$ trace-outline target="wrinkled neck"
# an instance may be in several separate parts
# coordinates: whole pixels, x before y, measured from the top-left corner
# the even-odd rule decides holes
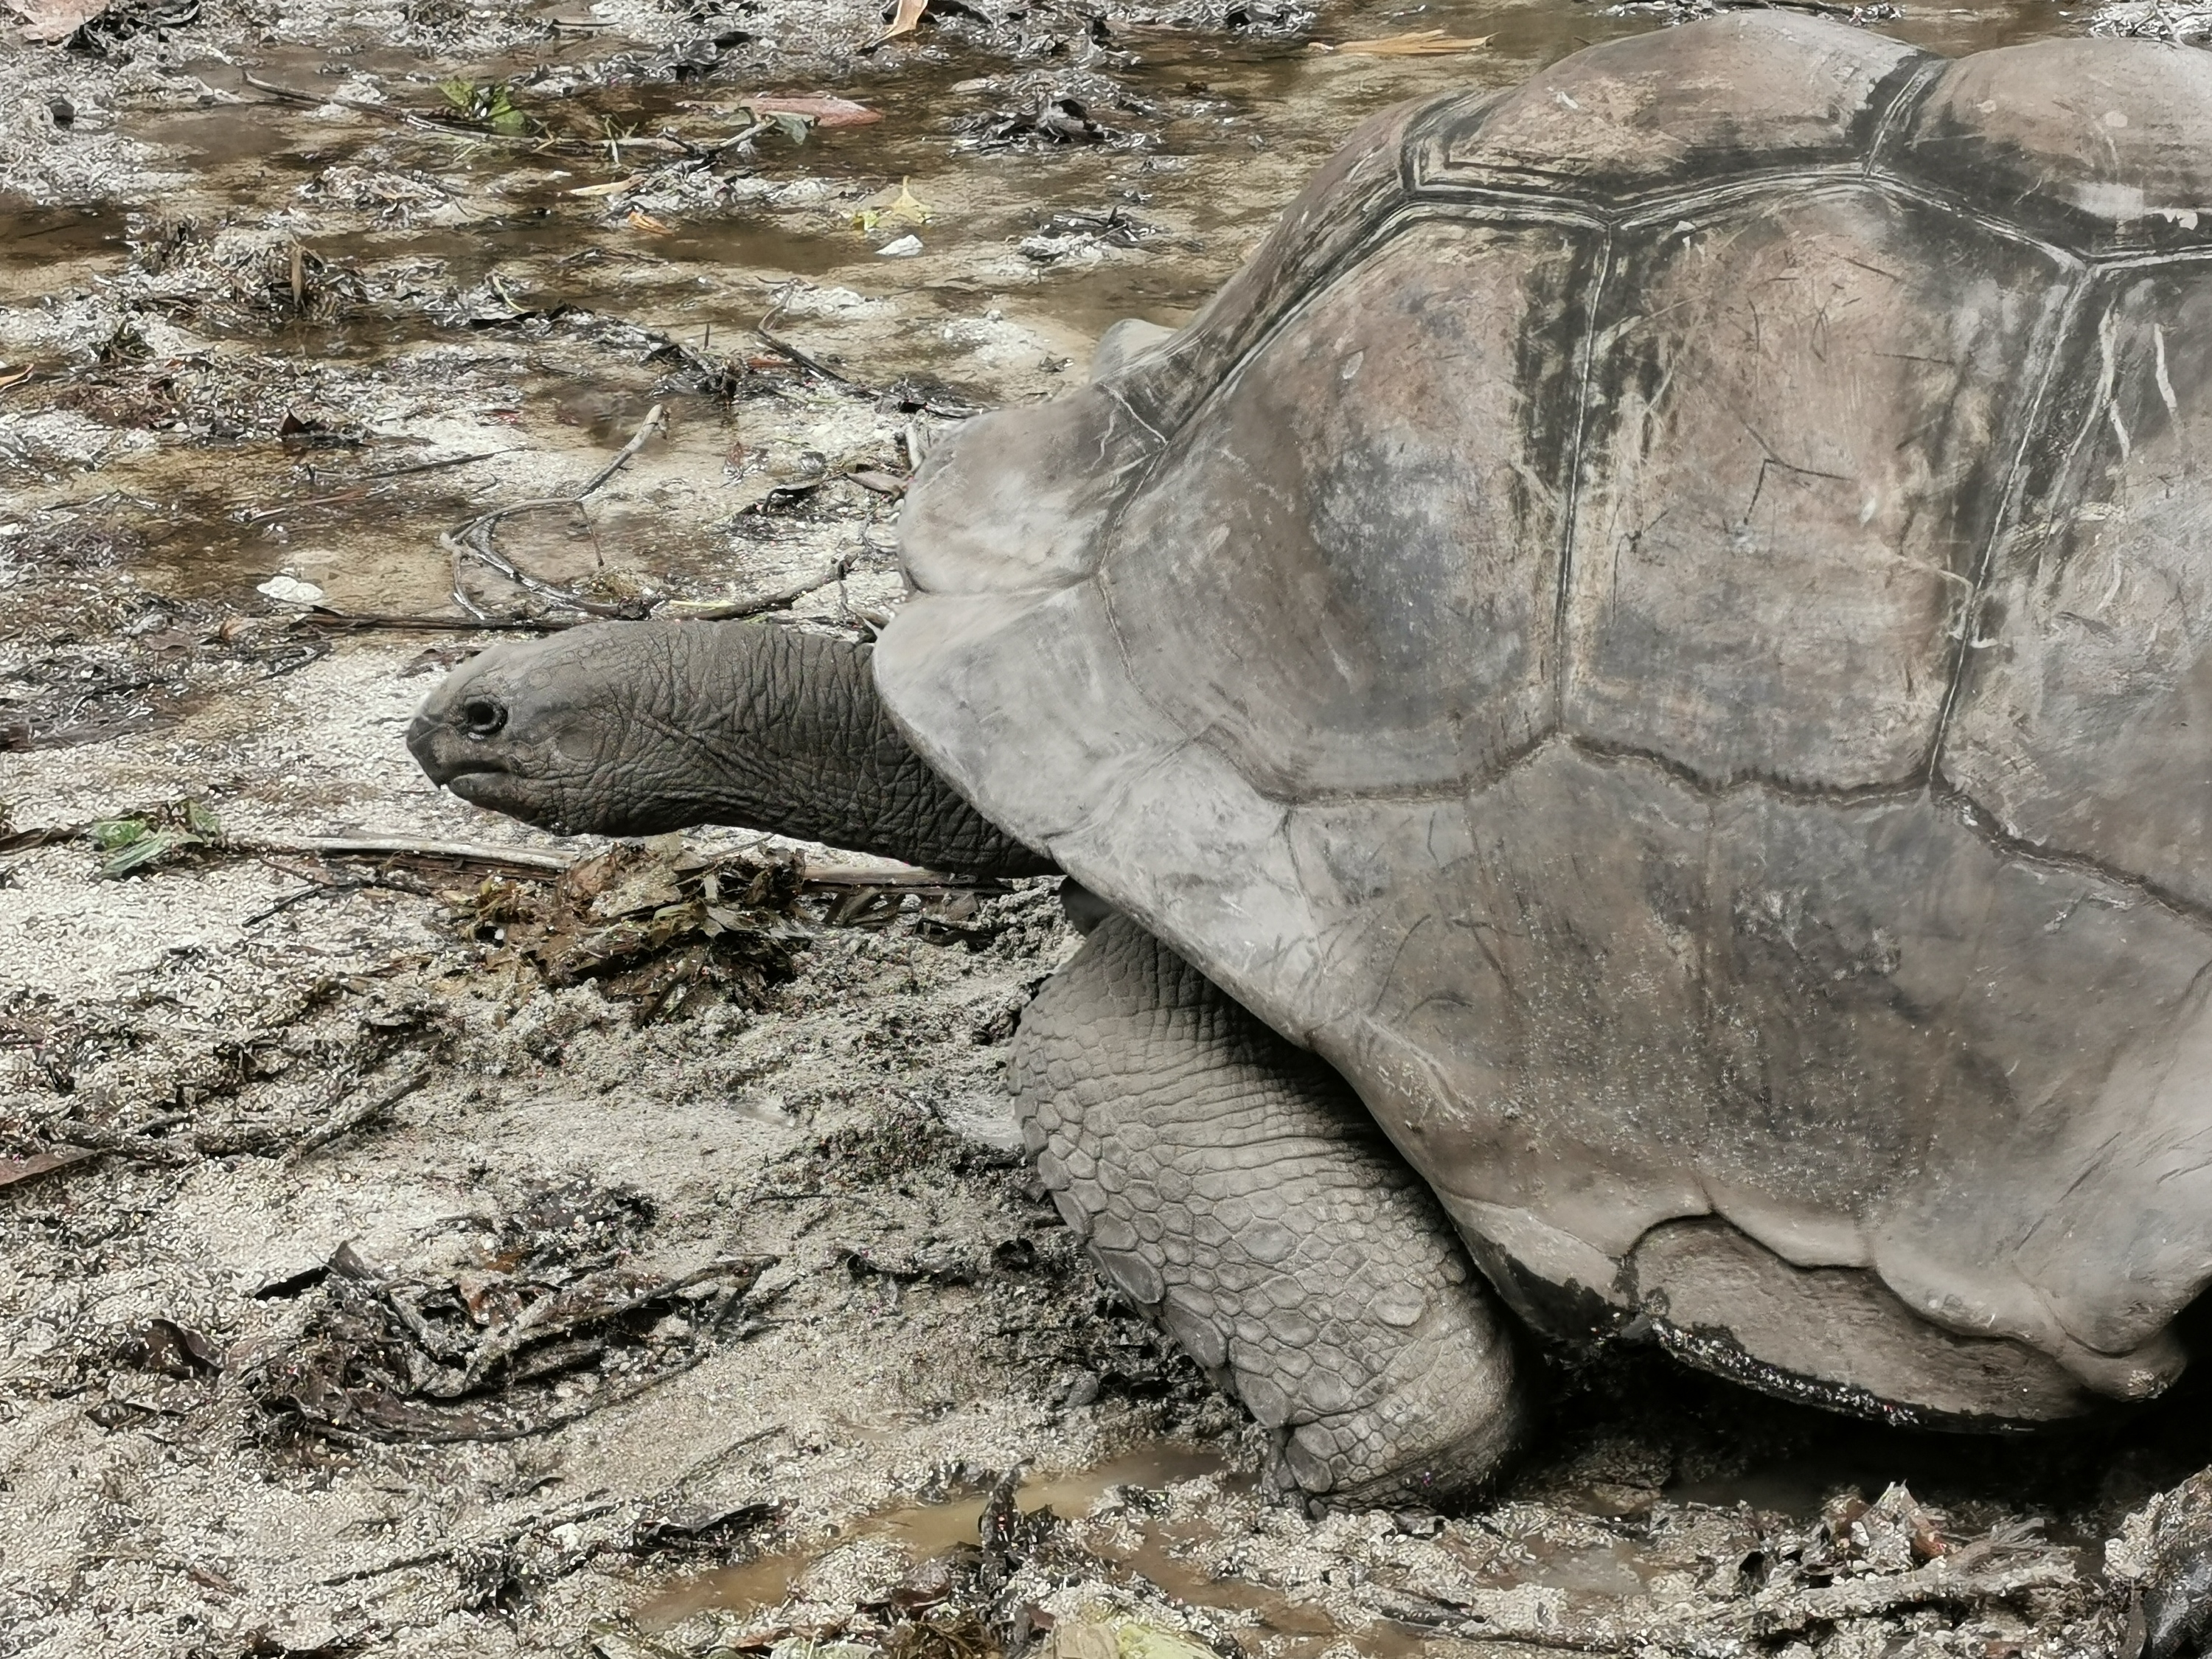
[[[935,775],[901,735],[874,689],[871,648],[778,626],[688,623],[674,635],[674,661],[682,702],[670,736],[685,750],[684,775],[700,786],[692,821],[759,829],[951,872],[1006,876],[1051,873],[1053,863],[1000,830]]]

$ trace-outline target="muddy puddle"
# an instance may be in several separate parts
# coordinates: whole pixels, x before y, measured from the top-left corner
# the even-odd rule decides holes
[[[744,1615],[767,1615],[785,1603],[830,1553],[859,1541],[889,1544],[916,1567],[952,1551],[975,1548],[982,1539],[990,1493],[975,1492],[933,1503],[902,1504],[860,1518],[811,1549],[779,1553],[699,1575],[660,1591],[640,1609],[640,1620],[648,1627],[668,1628],[704,1610],[726,1610]],[[1162,1443],[1147,1446],[1083,1471],[1027,1479],[1012,1490],[1013,1503],[1030,1518],[1048,1510],[1061,1521],[1085,1521],[1107,1495],[1138,1495],[1180,1483],[1228,1476],[1230,1464],[1216,1451]],[[1139,1549],[1117,1565],[1139,1571],[1170,1593],[1204,1599],[1205,1585],[1170,1565],[1164,1578],[1158,1571],[1167,1540],[1147,1535]],[[1237,1605],[1233,1586],[1221,1586],[1221,1605]]]
[[[1766,1553],[1850,1552],[1886,1509],[1923,1529],[1924,1550],[1942,1553],[1948,1531],[1985,1511],[1972,1491],[1989,1488],[1991,1462],[1993,1445],[1924,1442],[1901,1464],[1897,1443],[1865,1430],[1824,1433],[1816,1423],[1809,1438],[1700,1468],[1693,1454],[1679,1476],[1644,1487],[1589,1478],[1606,1468],[1607,1452],[1525,1472],[1501,1491],[1494,1508],[1447,1517],[1414,1509],[1389,1516],[1333,1516],[1334,1548],[1303,1562],[1283,1547],[1285,1512],[1246,1463],[1209,1448],[1152,1441],[1079,1472],[1031,1476],[996,1492],[973,1480],[934,1501],[899,1503],[862,1516],[801,1547],[775,1549],[665,1583],[633,1608],[639,1629],[659,1633],[710,1620],[743,1650],[763,1651],[786,1640],[878,1639],[864,1623],[823,1621],[823,1609],[859,1601],[891,1620],[936,1605],[997,1540],[1024,1537],[1031,1553],[1054,1553],[1059,1580],[1087,1586],[1079,1618],[1104,1624],[1171,1613],[1213,1638],[1213,1648],[1297,1659],[1349,1651],[1376,1659],[1409,1659],[1443,1638],[1484,1635],[1484,1622],[1512,1627],[1511,1598],[1535,1596],[1540,1646],[1611,1647],[1596,1630],[1623,1606],[1653,1613],[1695,1583],[1725,1594],[1754,1588]],[[2097,1572],[2101,1540],[2064,1521],[2036,1524],[2033,1545],[2085,1577]],[[1958,1507],[1927,1509],[1901,1480],[1907,1472]],[[1067,1612],[1030,1608],[1040,1636]]]

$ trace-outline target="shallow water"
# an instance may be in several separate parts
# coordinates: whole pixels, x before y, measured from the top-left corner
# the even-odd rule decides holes
[[[811,1567],[831,1552],[863,1539],[896,1544],[917,1564],[960,1546],[975,1546],[988,1494],[972,1492],[935,1503],[896,1506],[862,1518],[813,1548],[769,1555],[684,1580],[656,1595],[641,1608],[640,1619],[648,1628],[670,1626],[702,1610],[720,1609],[744,1613],[772,1609],[786,1601]],[[1121,1486],[1155,1488],[1221,1474],[1228,1466],[1212,1453],[1170,1443],[1157,1441],[1085,1470],[1039,1477],[1021,1485],[1015,1501],[1026,1514],[1048,1508],[1065,1520],[1086,1516],[1109,1492]]]
[[[1600,1616],[1644,1596],[1684,1565],[1674,1541],[1682,1515],[1700,1510],[1746,1525],[1810,1524],[1840,1495],[1874,1496],[1904,1473],[1898,1443],[1866,1426],[1838,1423],[1833,1437],[1746,1459],[1734,1473],[1678,1480],[1630,1498],[1622,1489],[1553,1486],[1538,1474],[1538,1512],[1584,1533],[1579,1540],[1537,1530],[1500,1534],[1485,1522],[1449,1523],[1443,1542],[1480,1585],[1501,1590],[1528,1585],[1565,1592],[1566,1606]],[[1344,1624],[1315,1595],[1207,1568],[1205,1556],[1242,1537],[1249,1515],[1206,1501],[1206,1494],[1256,1497],[1256,1482],[1213,1454],[1170,1441],[1152,1441],[1090,1468],[1026,1480],[1015,1496],[1024,1513],[1050,1510],[1066,1522],[1109,1516],[1111,1526],[1085,1529],[1085,1542],[1115,1583],[1143,1582],[1183,1606],[1220,1613],[1279,1659],[1309,1659],[1345,1645],[1370,1659],[1411,1659],[1440,1632],[1384,1617]],[[665,1631],[701,1613],[728,1613],[750,1628],[775,1628],[807,1595],[809,1574],[834,1553],[861,1540],[894,1545],[915,1565],[977,1544],[987,1495],[975,1490],[933,1503],[898,1504],[863,1517],[808,1547],[779,1552],[678,1580],[641,1602],[635,1616],[647,1631]],[[2061,1525],[2051,1535],[2086,1548],[2082,1571],[2094,1577],[2095,1540],[2073,1537]],[[1943,1467],[1943,1445],[1920,1443],[1910,1462]],[[1404,1519],[1419,1537],[1436,1524],[1409,1515]],[[1203,1482],[1163,1502],[1163,1489]],[[1659,1513],[1678,1520],[1656,1528],[1646,1523]],[[1785,1409],[1750,1401],[1753,1413]]]

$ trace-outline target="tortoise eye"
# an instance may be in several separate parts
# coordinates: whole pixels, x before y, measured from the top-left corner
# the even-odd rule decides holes
[[[468,700],[460,709],[461,721],[468,736],[477,738],[489,738],[501,730],[507,720],[507,711],[503,704],[491,698],[478,697]]]

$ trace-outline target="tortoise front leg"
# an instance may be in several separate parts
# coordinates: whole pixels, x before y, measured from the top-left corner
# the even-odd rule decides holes
[[[1388,1145],[1351,1089],[1326,1063],[1281,1039],[1133,921],[1110,916],[1024,1014],[1012,1053],[1018,1107],[1031,1154],[1058,1206],[1103,1271],[1277,1437],[1279,1486],[1344,1503],[1438,1502],[1477,1487],[1510,1450],[1527,1417],[1507,1318],[1472,1268],[1434,1199]]]

